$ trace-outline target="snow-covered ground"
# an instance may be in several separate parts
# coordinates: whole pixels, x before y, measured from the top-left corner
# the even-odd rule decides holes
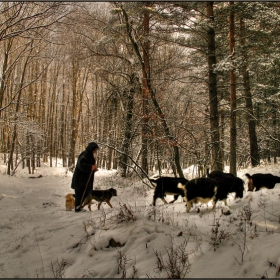
[[[42,178],[30,179],[26,170],[19,169],[14,177],[4,175],[5,166],[0,166],[0,233],[0,278],[47,278],[163,278],[167,277],[208,278],[280,278],[280,183],[272,190],[263,189],[258,192],[246,192],[242,200],[234,200],[231,195],[228,199],[231,215],[222,215],[223,203],[219,202],[215,211],[211,211],[211,202],[207,205],[196,206],[190,213],[185,213],[185,205],[181,197],[173,204],[164,205],[159,198],[156,207],[149,206],[152,200],[153,190],[148,188],[137,178],[124,179],[118,177],[114,171],[100,170],[95,176],[95,189],[117,188],[118,196],[111,199],[113,210],[105,202],[98,212],[95,201],[91,212],[77,213],[65,211],[65,195],[72,191],[70,187],[72,174],[61,167],[40,167],[34,176],[41,174]],[[250,168],[238,172],[238,176],[247,183],[244,174],[262,172],[280,176],[280,165],[265,165],[254,169]],[[191,168],[184,173],[189,180],[195,175]],[[172,200],[172,196],[167,196],[167,200]]]

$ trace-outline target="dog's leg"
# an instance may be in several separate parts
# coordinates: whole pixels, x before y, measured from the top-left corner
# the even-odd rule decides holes
[[[166,198],[161,198],[164,203],[167,204],[168,204],[166,200],[164,199]]]
[[[153,197],[152,204],[150,205],[156,206],[156,202],[157,196],[155,194]]]
[[[173,200],[169,202],[169,204],[173,203],[178,199],[179,195],[174,195],[174,199]]]
[[[83,209],[87,204],[88,206],[91,201],[89,198],[90,197],[86,197],[81,205],[82,206],[79,208]]]
[[[193,205],[192,201],[188,201],[186,198],[186,211],[188,214]]]
[[[100,205],[101,207],[102,202],[99,202],[98,205],[98,210],[100,210]]]
[[[213,211],[216,207],[217,200],[214,198],[212,204],[213,202],[213,206],[212,209]]]
[[[224,199],[223,201],[226,206],[228,206],[227,201],[227,199]]]
[[[88,204],[88,208],[91,212],[91,206],[92,202],[90,200],[90,203]]]
[[[110,200],[106,200],[107,203],[112,209],[113,207],[110,202]]]

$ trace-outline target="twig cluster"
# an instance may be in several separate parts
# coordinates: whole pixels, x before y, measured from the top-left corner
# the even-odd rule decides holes
[[[261,203],[258,203],[258,207],[262,210],[264,211],[264,213],[271,215],[269,216],[274,218],[269,220],[280,224],[280,215],[278,214],[272,213],[268,211],[265,209],[265,205]]]
[[[66,266],[70,264],[68,263],[63,259],[59,262],[57,258],[57,265],[55,266],[52,261],[50,267],[53,273],[54,278],[57,279],[62,279],[64,276]]]
[[[155,222],[160,222],[169,225],[178,227],[181,220],[176,218],[180,215],[180,213],[176,213],[173,207],[173,211],[171,212],[167,210],[166,212],[164,209],[156,207],[151,207],[147,209],[147,214],[146,214],[149,220],[151,220]]]
[[[241,259],[239,262],[235,256],[236,261],[240,264],[244,262],[245,256],[248,251],[247,242],[249,236],[253,236],[249,234],[252,229],[252,220],[251,222],[252,216],[252,209],[250,204],[249,204],[245,206],[244,206],[239,213],[239,218],[240,216],[241,221],[239,224],[239,228],[238,241],[234,240],[232,241],[238,246],[241,253]],[[256,235],[256,227],[253,227],[253,232],[254,230]]]
[[[268,272],[267,274],[268,270],[270,270],[272,268],[276,268],[276,273],[275,275],[276,277],[279,276],[280,272],[280,265],[277,266],[276,264],[270,261],[268,261],[268,267],[264,272],[262,275],[257,275],[260,276],[261,279],[267,279],[268,277]]]
[[[131,259],[128,259],[126,255],[122,253],[121,249],[120,251],[118,251],[119,256],[118,259],[118,269],[117,273],[119,274],[122,273],[122,274],[121,278],[123,279],[127,278],[127,267],[126,266]],[[133,272],[132,270],[132,275],[129,277],[128,278],[133,279],[137,278],[137,273],[136,266],[134,265],[132,266]]]
[[[211,244],[214,248],[214,251],[216,251],[216,250],[222,242],[224,240],[228,240],[231,236],[231,234],[225,230],[220,228],[221,225],[218,218],[214,223],[214,224],[211,230],[212,235],[211,237],[210,246]]]
[[[125,204],[123,204],[119,203],[120,207],[118,210],[118,213],[114,216],[112,216],[113,220],[118,224],[125,222],[134,221],[132,222],[136,221],[136,218],[130,207],[129,207]]]
[[[91,221],[85,222],[84,220],[83,225],[83,227],[86,234],[85,235],[81,240],[72,246],[72,249],[79,248],[79,250],[81,249],[82,245],[87,243],[88,239],[93,235],[94,235],[94,233],[90,233],[88,232],[88,228],[89,226],[93,226],[94,228],[93,222]]]
[[[168,257],[167,260],[164,260],[160,252],[154,251],[157,261],[157,266],[156,270],[160,273],[163,272],[165,273],[164,278],[175,279],[185,278],[186,275],[190,270],[191,265],[189,261],[189,255],[195,252],[194,251],[194,250],[187,251],[186,249],[188,242],[187,238],[186,240],[185,238],[184,242],[177,247],[174,246],[174,243],[172,239],[172,246],[170,247],[165,248],[167,252]]]
[[[104,209],[101,209],[101,213],[102,215],[97,220],[96,218],[90,221],[88,221],[89,225],[95,228],[108,230],[109,228],[109,224],[120,224],[126,222],[132,221],[136,221],[136,217],[133,212],[129,205],[119,203],[120,207],[115,211],[105,212]]]

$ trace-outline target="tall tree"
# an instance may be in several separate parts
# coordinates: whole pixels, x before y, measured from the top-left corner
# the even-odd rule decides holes
[[[236,147],[237,143],[236,138],[237,138],[236,123],[236,87],[235,64],[235,35],[234,31],[235,27],[234,18],[234,2],[230,2],[229,28],[230,48],[231,65],[230,74],[230,112],[231,110],[230,119],[230,173],[234,174],[236,176],[237,172],[236,169]]]
[[[242,58],[242,74],[244,90],[246,108],[247,112],[247,120],[249,131],[249,135],[250,155],[251,165],[254,167],[260,165],[260,158],[258,145],[258,141],[256,131],[256,119],[254,115],[252,97],[250,83],[250,77],[248,69],[248,57],[246,48],[245,44],[246,44],[245,22],[241,17],[240,22],[240,33],[241,39],[240,39]]]
[[[220,136],[219,129],[218,99],[217,92],[217,76],[214,70],[214,66],[216,65],[216,49],[215,40],[214,19],[214,13],[213,6],[214,2],[210,1],[212,2],[207,2],[207,16],[209,20],[207,35],[208,51],[208,70],[209,70],[208,74],[209,82],[208,80],[209,85],[208,89],[209,93],[210,113],[210,121],[211,137],[212,165],[212,170],[223,171],[223,164],[221,156]]]
[[[125,118],[124,127],[124,136],[122,140],[122,152],[124,152],[120,155],[119,160],[118,169],[122,177],[126,177],[127,173],[128,162],[129,149],[131,143],[132,131],[132,125],[133,111],[134,103],[135,87],[135,83],[136,77],[134,73],[133,72],[130,78],[130,83],[131,87],[126,91],[124,93],[125,97],[125,106],[124,113],[126,114]]]
[[[148,7],[150,7],[150,3],[147,3],[147,9],[144,10],[143,21],[143,35],[144,39],[143,48],[143,53],[142,58],[143,56],[142,71],[142,99],[143,105],[142,110],[143,114],[142,135],[142,145],[141,152],[142,150],[141,159],[142,163],[141,164],[142,170],[148,174],[148,131],[149,131],[148,127],[149,117],[148,118],[149,113],[148,109],[149,99],[149,85],[151,72],[150,71],[150,42],[149,38],[150,28],[150,15]]]
[[[0,26],[0,42],[7,40],[8,41],[5,53],[5,57],[2,70],[3,70],[1,79],[0,98],[0,117],[1,115],[1,111],[7,108],[11,103],[10,101],[3,109],[4,92],[5,78],[7,78],[7,61],[11,44],[13,38],[18,38],[22,37],[34,39],[37,35],[41,39],[45,38],[46,30],[52,25],[60,21],[64,17],[72,11],[65,9],[66,5],[65,3],[51,2],[46,3],[40,2],[27,3],[21,2],[0,2],[0,17],[1,21]]]
[[[156,92],[152,84],[151,73],[151,66],[149,50],[150,50],[150,43],[149,38],[153,36],[150,33],[150,13],[152,5],[151,3],[147,4],[145,3],[141,8],[143,11],[143,18],[144,42],[137,42],[132,34],[132,30],[126,10],[122,6],[122,12],[124,16],[126,27],[127,33],[140,64],[141,62],[142,74],[143,111],[144,127],[143,125],[142,135],[147,135],[148,133],[148,126],[145,125],[148,124],[148,99],[151,98],[153,104],[156,111],[158,117],[162,125],[168,145],[172,147],[174,152],[175,163],[177,171],[180,177],[184,176],[181,166],[179,153],[179,149],[175,139],[172,135],[169,128],[162,109],[156,97]],[[145,158],[147,158],[148,154],[144,156],[143,154],[144,148],[148,143],[148,139],[145,139],[146,136],[142,139],[142,168],[146,173],[148,168],[148,163]],[[143,44],[143,55],[140,51]],[[154,45],[153,48],[157,48]]]
[[[7,169],[7,174],[9,175],[11,174],[11,170],[13,167],[13,158],[16,145],[18,123],[19,119],[20,105],[21,99],[23,92],[23,87],[25,82],[26,76],[27,67],[31,57],[33,40],[31,40],[27,46],[25,47],[29,49],[29,53],[26,57],[25,61],[23,63],[20,79],[18,87],[18,92],[17,96],[15,113],[14,118],[14,123],[12,135],[12,140],[10,146],[10,151]]]

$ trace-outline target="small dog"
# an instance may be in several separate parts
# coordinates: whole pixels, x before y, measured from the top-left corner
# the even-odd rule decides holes
[[[100,205],[101,207],[102,202],[106,202],[112,209],[113,207],[110,202],[110,200],[112,197],[113,196],[117,196],[117,192],[116,189],[112,188],[105,190],[91,190],[91,191],[84,201],[81,208],[84,208],[87,204],[89,209],[91,212],[91,202],[93,199],[99,202],[98,205],[98,210],[100,210]]]
[[[72,211],[70,210],[74,209],[75,202],[74,195],[75,194],[70,193],[65,196],[66,200],[66,211]]]

